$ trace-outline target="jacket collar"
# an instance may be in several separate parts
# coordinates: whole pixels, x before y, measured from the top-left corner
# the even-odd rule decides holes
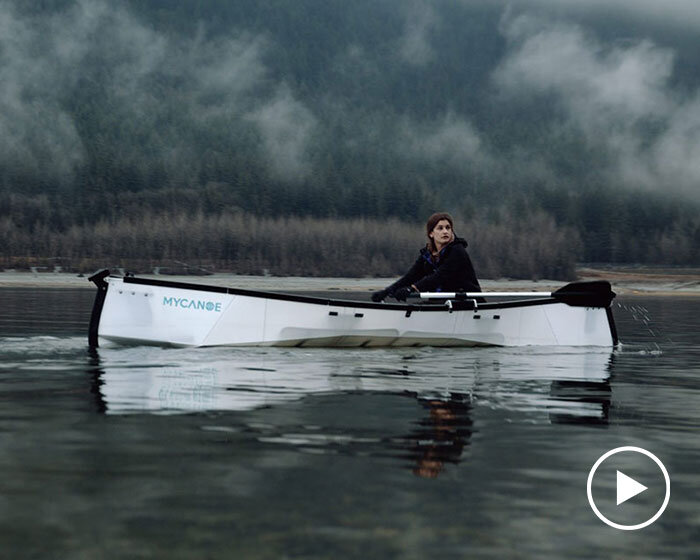
[[[454,240],[443,248],[440,252],[441,255],[445,255],[454,245],[459,244],[464,245],[462,246],[467,247],[468,245],[467,241],[463,238],[455,236]],[[423,247],[420,252],[424,255],[432,257],[431,253],[427,247]]]

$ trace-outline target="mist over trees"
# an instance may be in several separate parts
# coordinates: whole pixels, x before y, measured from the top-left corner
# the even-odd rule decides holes
[[[612,14],[564,7],[550,0],[524,1],[514,8],[501,1],[440,0],[276,1],[45,0],[32,3],[0,0],[0,255],[6,267],[59,256],[79,268],[99,265],[100,259],[139,261],[144,267],[169,259],[190,260],[247,272],[359,275],[398,273],[411,257],[393,229],[411,239],[411,256],[422,243],[422,221],[436,209],[455,213],[481,276],[571,277],[575,262],[636,262],[687,265],[700,263],[700,165],[700,81],[694,37],[700,22],[648,17],[646,2],[633,13],[620,1]],[[360,234],[363,228],[398,246],[385,248]],[[313,244],[326,236],[342,255]],[[301,248],[313,248],[308,263]],[[304,228],[317,233],[308,240]]]

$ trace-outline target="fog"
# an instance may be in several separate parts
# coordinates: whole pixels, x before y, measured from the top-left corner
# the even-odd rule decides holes
[[[611,184],[622,184],[632,187],[674,189],[687,194],[697,194],[697,185],[700,178],[697,158],[700,141],[698,91],[685,91],[674,89],[671,80],[674,70],[674,52],[647,39],[631,39],[610,44],[602,42],[584,28],[575,24],[555,22],[524,16],[510,17],[505,15],[500,29],[508,41],[508,52],[493,74],[494,85],[508,96],[549,95],[564,118],[553,122],[551,127],[570,127],[585,137],[590,144],[600,146],[610,155],[606,170]]]
[[[262,141],[258,143],[276,173],[285,165],[294,177],[305,174],[305,144],[315,124],[313,115],[285,84],[271,81],[263,60],[268,48],[265,38],[236,30],[228,37],[207,38],[203,28],[192,36],[168,36],[136,18],[123,5],[95,0],[79,0],[66,10],[38,16],[20,16],[11,2],[0,2],[0,139],[0,157],[3,162],[22,160],[46,173],[65,175],[85,160],[85,139],[77,130],[78,113],[88,107],[79,107],[72,112],[63,108],[71,103],[69,97],[86,85],[101,97],[88,100],[109,116],[104,120],[126,122],[140,134],[148,137],[147,144],[155,157],[167,159],[188,153],[195,136],[213,123],[243,119],[256,125]],[[120,149],[130,150],[129,142],[125,141]]]
[[[700,28],[700,5],[693,0],[666,0],[662,2],[654,0],[520,0],[510,4],[528,9],[542,9],[563,14],[573,18],[588,15],[607,17],[613,15],[630,20],[642,21],[656,26],[661,25],[670,25],[676,27],[695,29]]]
[[[700,25],[700,5],[694,2],[611,1],[573,2],[526,0],[509,5],[496,3],[482,9],[475,1],[450,4],[427,0],[397,2],[366,16],[386,19],[386,33],[369,36],[359,29],[338,27],[334,53],[311,44],[305,52],[328,58],[329,64],[301,58],[297,50],[287,66],[283,55],[306,37],[302,28],[291,45],[263,25],[232,24],[222,33],[215,20],[202,18],[180,29],[154,24],[125,2],[78,0],[52,10],[31,10],[14,1],[0,0],[0,166],[28,170],[54,181],[68,181],[103,150],[124,165],[145,166],[150,160],[175,169],[187,185],[187,169],[208,154],[223,161],[232,154],[256,159],[271,179],[295,184],[314,179],[336,149],[378,159],[385,168],[399,162],[445,167],[472,183],[485,174],[504,182],[544,181],[569,187],[582,177],[562,174],[561,163],[578,157],[559,140],[571,136],[590,152],[579,157],[613,188],[669,190],[696,198],[700,171],[700,92],[691,81],[678,80],[678,49],[653,34],[653,25]],[[467,6],[465,23],[473,24],[475,48],[453,45],[462,61],[458,67],[439,39],[449,30],[449,18],[459,4]],[[623,29],[617,38],[598,31],[597,18],[612,10],[622,19],[656,21],[647,27]],[[486,52],[498,54],[480,75],[476,71]],[[517,113],[527,103],[537,107],[537,113]],[[526,131],[521,138],[513,131],[519,127]]]

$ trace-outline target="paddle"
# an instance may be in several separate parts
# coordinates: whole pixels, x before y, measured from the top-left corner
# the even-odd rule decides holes
[[[410,297],[417,297],[423,299],[449,299],[462,300],[480,298],[502,297],[525,298],[552,298],[558,301],[572,306],[591,307],[608,307],[616,294],[611,289],[610,283],[606,281],[590,281],[588,282],[576,282],[568,284],[553,292],[423,292],[410,294]]]

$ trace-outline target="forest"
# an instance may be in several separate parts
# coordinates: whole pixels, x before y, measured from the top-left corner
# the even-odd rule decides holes
[[[287,275],[390,276],[403,272],[424,242],[423,222],[432,211],[452,211],[481,277],[571,279],[578,263],[635,263],[689,266],[700,264],[700,100],[700,78],[693,31],[623,13],[569,12],[548,2],[524,2],[516,9],[501,1],[435,0],[282,1],[46,0],[29,3],[16,0],[0,4],[0,268],[55,267],[84,272],[107,266],[126,266],[139,271],[185,263],[195,269]]]

